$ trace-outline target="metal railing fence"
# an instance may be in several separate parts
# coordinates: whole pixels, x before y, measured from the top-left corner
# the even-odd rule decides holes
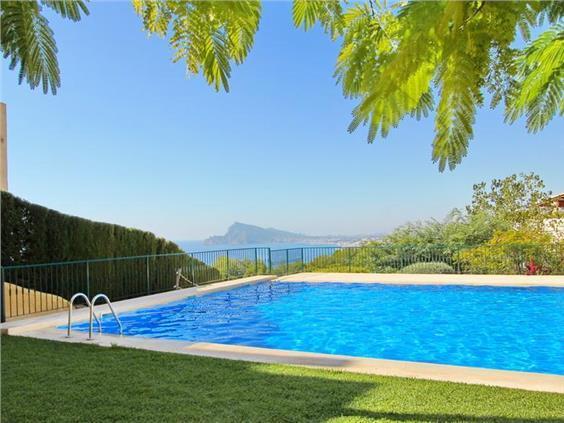
[[[510,244],[477,247],[432,245],[428,246],[390,245],[381,244],[377,246],[351,247],[311,247],[280,249],[260,248],[247,248],[89,260],[31,265],[6,266],[1,268],[2,319],[68,308],[68,298],[77,292],[83,292],[90,296],[105,292],[113,301],[168,291],[176,288],[177,271],[183,275],[181,287],[191,286],[189,280],[197,285],[262,274],[284,275],[301,272],[411,273],[525,274],[531,271],[531,260],[533,260],[535,273],[552,274],[564,274],[564,249],[562,244]]]
[[[1,271],[2,293],[2,315],[4,319],[67,308],[70,297],[77,292],[84,292],[89,297],[98,293],[104,293],[114,301],[148,295],[171,290],[176,288],[177,272],[182,272],[182,287],[192,286],[186,280],[198,285],[241,277],[268,273],[269,248],[241,248],[237,249],[114,258],[27,265],[4,266]]]
[[[483,245],[479,246],[449,245],[408,245],[382,244],[375,246],[353,247],[311,247],[277,250],[272,250],[272,273],[280,275],[301,272],[399,273],[419,273],[498,274],[543,274],[564,275],[564,243],[538,244],[520,244]]]

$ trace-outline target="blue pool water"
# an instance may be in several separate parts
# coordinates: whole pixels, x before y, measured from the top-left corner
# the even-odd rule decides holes
[[[358,356],[559,374],[564,374],[564,290],[556,288],[512,288],[456,286],[408,286],[326,283],[320,284],[275,282],[258,284],[187,299],[155,308],[141,310],[121,315],[125,335],[219,343]],[[110,317],[105,317],[104,333],[118,333],[117,327]],[[77,330],[87,330],[87,323],[75,325]]]

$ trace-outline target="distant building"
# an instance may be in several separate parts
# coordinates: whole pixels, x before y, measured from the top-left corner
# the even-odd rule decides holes
[[[550,198],[550,206],[557,208],[558,213],[563,217],[551,218],[544,221],[545,230],[551,234],[558,239],[564,239],[564,192]]]
[[[564,213],[564,192],[550,198],[551,203],[556,207],[558,208],[559,212],[560,212]]]

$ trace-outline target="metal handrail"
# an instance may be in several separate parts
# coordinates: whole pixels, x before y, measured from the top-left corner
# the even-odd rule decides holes
[[[72,316],[73,304],[76,299],[81,297],[85,300],[91,311],[92,308],[91,303],[85,293],[75,293],[69,301],[68,325],[67,330],[67,337],[70,337],[71,335]],[[90,314],[89,319],[89,338],[93,337],[92,336],[92,318],[94,317],[98,324],[100,332],[101,330],[101,323],[99,319],[94,315]]]
[[[181,268],[177,270],[176,275],[176,279],[175,284],[173,288],[177,290],[180,289],[180,280],[182,279],[190,284],[195,287],[199,287],[199,285],[195,282],[189,279],[182,274],[182,270]]]
[[[100,293],[95,296],[92,300],[90,307],[89,331],[89,339],[92,339],[92,316],[93,316],[98,320],[94,313],[94,308],[96,301],[100,298],[106,302],[119,326],[120,331],[120,335],[123,335],[123,328],[122,324],[113,307],[108,297],[104,294]],[[100,334],[101,332],[101,324],[100,326]]]

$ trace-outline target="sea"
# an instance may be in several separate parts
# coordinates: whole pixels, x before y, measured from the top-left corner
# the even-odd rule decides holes
[[[212,244],[214,245],[207,244],[202,240],[186,240],[184,241],[175,241],[183,250],[190,253],[195,252],[199,252],[230,249],[251,248],[270,248],[274,250],[279,249],[285,249],[309,247],[332,247],[339,246],[336,244],[320,244],[278,243],[256,244]]]

